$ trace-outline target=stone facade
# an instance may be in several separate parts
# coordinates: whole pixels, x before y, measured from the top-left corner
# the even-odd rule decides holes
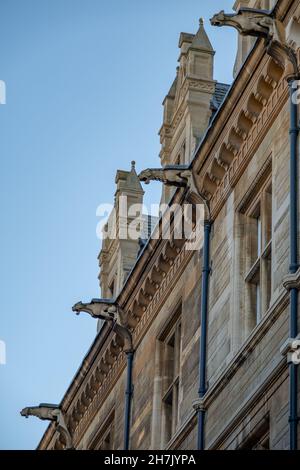
[[[251,43],[251,52],[240,40],[234,81],[229,90],[213,80],[213,51],[201,21],[197,35],[182,33],[180,37],[180,56],[177,76],[165,100],[163,125],[160,134],[162,144],[161,159],[163,164],[193,162],[198,186],[208,200],[213,222],[211,242],[211,272],[209,286],[209,308],[207,362],[208,389],[202,401],[206,409],[205,443],[206,449],[289,449],[289,392],[287,359],[280,354],[280,348],[289,336],[289,293],[283,286],[289,270],[289,129],[288,87],[284,69],[266,54],[262,39]],[[128,314],[135,352],[133,370],[134,391],[131,418],[130,449],[196,449],[197,420],[193,404],[198,394],[202,251],[188,251],[183,240],[151,237],[139,255],[136,243],[128,247],[117,242],[108,246],[104,245],[100,257],[102,295],[109,295],[108,288],[118,259],[121,264],[117,281],[118,303]],[[126,359],[118,340],[108,324],[104,323],[61,403],[76,449],[122,449],[123,444]],[[278,0],[278,13],[285,25],[293,21],[298,28],[300,16],[299,2],[295,0]],[[130,189],[127,184],[128,173],[118,172],[117,191],[127,191],[139,201],[144,193],[133,174]],[[39,444],[39,449],[64,448],[51,423]],[[164,188],[162,200],[183,204],[184,192],[181,188],[167,192]],[[249,0],[234,5],[270,7],[269,2],[256,2]],[[125,273],[130,267],[131,271],[125,282]],[[299,285],[300,271],[294,278]]]

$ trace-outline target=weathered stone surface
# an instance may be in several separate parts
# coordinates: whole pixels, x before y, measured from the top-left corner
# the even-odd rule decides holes
[[[206,409],[206,447],[221,449],[254,448],[266,434],[270,449],[285,449],[289,448],[289,425],[288,367],[279,350],[289,335],[289,295],[283,286],[289,267],[289,122],[288,89],[283,70],[265,52],[264,45],[258,42],[232,87],[229,95],[198,150],[193,167],[199,187],[209,202],[213,224],[211,243],[211,269],[209,292],[207,371],[208,390],[202,402]],[[153,449],[168,448],[185,450],[196,448],[197,423],[193,403],[198,396],[202,252],[189,252],[184,245],[170,241],[152,239],[145,248],[119,296],[120,305],[132,316],[132,334],[135,351],[133,370],[134,393],[132,410],[131,449]],[[121,449],[123,444],[126,365],[123,352],[117,354],[111,344],[114,335],[103,327],[63,400],[64,408],[75,423],[74,441],[77,448],[90,448],[104,425],[113,411],[113,449]],[[205,39],[201,24],[199,36],[183,34],[180,39],[180,66],[177,77],[164,102],[164,122],[161,131],[162,148],[161,157],[164,163],[174,163],[178,156],[188,163],[198,138],[209,125],[208,107],[215,88],[211,70],[213,53]],[[181,305],[181,338],[178,392],[178,423],[169,441],[165,440],[163,417],[166,413],[164,401],[166,374],[166,339]],[[264,256],[271,257],[271,278],[260,264],[261,288],[270,285],[269,305],[265,301],[258,324],[249,292],[253,283],[250,271],[258,254],[253,237],[257,232],[258,203],[269,201],[264,214],[265,220],[269,219],[272,206],[272,224],[268,231],[264,222],[263,237],[270,235],[272,240]],[[108,246],[103,263],[108,267],[102,274],[105,288],[110,284],[106,277],[117,261],[115,247]],[[279,5],[285,25],[291,20],[298,7],[296,1],[281,0]],[[51,448],[54,444],[54,429],[50,426],[40,444],[40,448]],[[167,201],[173,192],[175,203],[183,204],[184,199],[182,188],[165,192],[162,199]],[[188,96],[196,103],[195,108],[189,106],[180,114],[180,98],[185,104]],[[236,6],[254,6],[254,1],[236,2]],[[199,39],[206,41],[206,49],[200,52]],[[101,376],[94,371],[101,364],[104,369]],[[80,399],[84,390],[92,402]],[[237,64],[246,56],[239,51]],[[188,74],[197,75],[193,83],[188,78]],[[184,135],[188,138],[183,150]],[[268,191],[272,183],[272,196]]]

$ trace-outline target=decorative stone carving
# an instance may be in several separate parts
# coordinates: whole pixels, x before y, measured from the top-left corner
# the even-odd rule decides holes
[[[80,314],[80,312],[85,312],[89,314],[96,319],[101,319],[109,322],[113,324],[113,331],[124,339],[124,352],[128,352],[133,351],[132,336],[129,330],[129,326],[128,321],[124,312],[117,304],[114,300],[108,299],[93,299],[89,304],[85,303],[79,302],[72,307],[72,309],[76,314]]]
[[[100,362],[100,367],[99,367],[102,374],[103,372],[104,376],[107,376],[108,372],[109,372],[110,368],[106,361],[105,361],[103,357]],[[99,383],[97,379],[96,375],[95,374],[95,379],[97,382],[98,385]]]
[[[216,13],[210,21],[213,26],[231,26],[238,30],[239,33],[244,36],[250,36],[268,38],[279,42],[284,45],[286,45],[285,29],[283,24],[280,21],[273,17],[273,15],[270,11],[248,8],[240,8],[236,14],[226,14],[223,10],[217,14]]]
[[[210,213],[208,203],[208,199],[204,191],[200,191],[196,184],[194,174],[192,168],[186,165],[170,165],[162,168],[155,168],[142,171],[139,175],[139,179],[146,184],[148,184],[152,181],[159,181],[168,186],[170,186],[189,189],[185,198],[192,204],[204,204],[206,211],[206,218],[210,217]],[[165,268],[162,263],[162,270],[166,272]]]
[[[157,290],[157,284],[156,284],[150,279],[148,277],[145,283],[145,291],[150,299],[151,301],[153,297],[153,296]]]
[[[146,184],[148,184],[152,181],[159,181],[168,186],[182,187],[186,187],[190,174],[189,167],[185,165],[171,165],[163,168],[159,168],[147,169],[143,171],[139,174],[139,179]]]
[[[40,404],[39,406],[31,407],[27,407],[21,410],[20,414],[26,418],[33,416],[37,417],[42,420],[47,420],[55,423],[57,431],[64,441],[66,450],[72,449],[73,447],[72,438],[67,426],[64,415],[62,411],[58,405],[46,404]]]
[[[236,14],[226,14],[223,10],[217,14],[210,20],[212,25],[220,27],[225,26],[229,26],[235,28],[243,36],[251,36],[264,38],[266,42],[268,54],[279,64],[285,66],[286,58],[293,67],[292,75],[299,77],[299,71],[297,54],[294,48],[296,44],[287,42],[287,38],[285,26],[280,20],[276,18],[274,11],[270,11],[247,8],[240,8]]]
[[[178,272],[178,264],[182,265],[182,251],[185,241],[182,239],[172,239],[167,241],[163,249],[162,255],[150,271],[141,288],[138,293],[133,305],[125,313],[112,299],[104,300],[94,300],[89,304],[84,304],[80,302],[73,307],[73,311],[78,312],[84,311],[90,314],[94,318],[99,318],[99,315],[106,317],[107,321],[115,321],[115,317],[121,315],[122,320],[127,326],[133,324],[132,330],[132,334],[139,334],[141,321],[140,321],[145,314],[151,307],[153,298],[159,295],[161,286],[163,282],[170,275],[174,279],[174,269]],[[106,393],[113,376],[119,366],[123,363],[119,353],[116,359],[117,347],[121,351],[124,347],[125,342],[123,337],[117,334],[110,342],[102,353],[100,362],[91,373],[90,377],[84,388],[83,392],[78,399],[70,411],[70,421],[69,425],[76,443],[78,441],[78,437],[83,431],[88,416],[96,411],[97,400],[99,396]],[[164,284],[164,288],[170,285],[170,281]],[[167,267],[167,272],[163,272],[162,267]],[[175,261],[170,264],[170,260]]]

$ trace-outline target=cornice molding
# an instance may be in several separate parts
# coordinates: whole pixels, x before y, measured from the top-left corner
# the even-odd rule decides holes
[[[225,126],[198,173],[198,183],[202,191],[210,200],[211,210],[215,218],[229,194],[237,183],[253,155],[270,128],[275,117],[288,99],[288,85],[283,77],[284,71],[271,59],[266,59],[264,66],[255,72],[253,78],[256,87],[250,86],[243,93],[243,98]]]
[[[160,285],[155,294],[150,299],[146,286],[150,279],[154,269],[159,269],[159,263],[152,268],[149,276],[143,283],[144,287],[138,287],[136,291],[142,293],[142,300],[139,293],[138,301],[133,297],[129,312],[129,316],[136,316],[138,311],[141,315],[140,318],[132,323],[136,325],[132,329],[134,348],[136,349],[152,323],[166,299],[168,294],[179,279],[186,265],[193,255],[193,251],[187,251],[183,248],[176,256],[167,274],[163,277]],[[125,368],[126,364],[124,353],[120,351],[118,355],[111,359],[111,365],[109,362],[110,352],[103,352],[106,359],[107,368],[105,377],[101,377],[101,361],[100,364],[100,372],[98,365],[91,369],[89,374],[95,387],[98,385],[98,389],[92,401],[87,405],[84,402],[84,410],[80,409],[82,406],[82,398],[79,400],[80,404],[74,405],[70,412],[74,422],[79,418],[79,422],[74,431],[74,444],[78,445],[84,433],[103,404]],[[88,385],[87,383],[81,396],[85,396]],[[103,383],[97,381],[103,379]],[[109,344],[107,351],[109,351],[110,346]],[[167,269],[166,265],[163,269]]]
[[[132,331],[134,345],[136,349],[165,301],[169,293],[177,282],[194,252],[185,250],[184,240],[173,240],[153,240],[156,242],[152,257],[147,265],[147,270],[135,285],[126,308],[128,312],[129,324]],[[122,345],[119,337],[109,333],[105,344],[96,352],[90,352],[91,356],[86,358],[84,368],[86,374],[81,374],[81,385],[69,401],[65,396],[64,407],[68,416],[68,424],[72,433],[75,446],[79,445],[81,438],[113,388],[126,366],[125,355],[122,349]],[[40,444],[39,448],[47,448],[53,436],[53,430],[50,425]]]
[[[266,56],[262,42],[258,41],[235,85],[234,91],[229,94],[226,102],[196,155],[194,166],[203,189],[211,198],[212,217],[215,217],[240,177],[269,128],[274,117],[287,101],[288,90],[277,64]],[[128,305],[132,310],[132,328],[134,340],[138,343],[161,306],[167,291],[173,286],[164,281],[169,272],[173,272],[172,282],[179,277],[193,253],[184,252],[184,248],[159,240],[150,240],[119,297],[122,306]],[[62,402],[63,410],[68,413],[76,442],[80,441],[82,435],[103,402],[102,392],[107,395],[125,367],[124,354],[121,346],[110,332],[104,342],[101,336],[108,330],[104,329],[96,339],[67,392]],[[242,357],[232,364],[232,372],[225,372],[219,379],[224,387],[231,374],[243,362],[243,348],[237,357]],[[54,435],[53,427],[49,426],[38,448],[45,449],[49,445]],[[182,202],[183,192],[179,190],[175,195],[173,202]],[[213,396],[212,387],[205,398],[208,402]],[[171,254],[174,247],[178,254],[174,257],[167,254],[167,249]],[[283,0],[280,5],[291,5],[291,1]],[[176,272],[177,261],[185,253]],[[154,266],[149,276],[149,269],[151,262]],[[160,249],[162,256],[157,257]],[[245,102],[246,94],[249,99]]]
[[[288,100],[288,87],[285,70],[267,55],[262,40],[258,40],[254,48],[247,59],[241,71],[227,97],[227,101],[221,109],[195,155],[193,163],[199,188],[210,200],[212,219],[216,217],[246,168],[258,147],[269,130],[274,119]],[[295,13],[296,8],[290,8],[292,2],[284,0],[278,4],[286,26]]]

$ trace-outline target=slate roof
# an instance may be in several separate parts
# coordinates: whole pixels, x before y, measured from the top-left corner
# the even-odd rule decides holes
[[[230,87],[230,85],[218,82],[216,85],[215,92],[211,101],[212,116],[211,119],[212,119],[219,108],[223,102],[226,95]]]

